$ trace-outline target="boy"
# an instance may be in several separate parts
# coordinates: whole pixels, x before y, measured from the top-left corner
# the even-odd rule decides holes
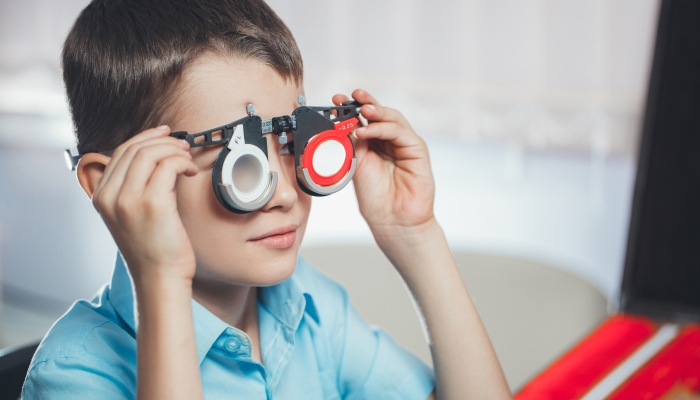
[[[252,102],[262,119],[289,114],[297,105],[297,96],[303,94],[301,57],[290,32],[262,0],[95,0],[81,13],[66,42],[63,54],[64,77],[81,156],[76,177],[109,228],[120,251],[111,283],[90,302],[79,301],[50,330],[32,361],[23,392],[24,398],[115,398],[166,399],[273,398],[288,399],[377,398],[418,399],[509,398],[500,368],[432,211],[434,187],[426,147],[399,112],[382,106],[362,89],[352,93],[369,125],[355,131],[358,164],[353,180],[360,209],[381,249],[401,274],[422,309],[431,339],[436,385],[431,371],[380,330],[369,329],[349,304],[344,291],[297,257],[312,198],[297,186],[290,148],[266,134],[270,169],[278,174],[277,188],[263,208],[248,214],[233,214],[220,205],[211,187],[212,166],[221,146],[195,147],[168,135],[173,131],[198,132],[245,117],[245,105]],[[332,101],[338,105],[348,98],[337,94]]]

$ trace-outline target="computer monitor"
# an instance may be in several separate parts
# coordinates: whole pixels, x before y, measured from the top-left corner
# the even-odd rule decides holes
[[[621,311],[678,320],[700,320],[700,0],[664,0],[661,4],[655,49],[642,134],[621,295]]]

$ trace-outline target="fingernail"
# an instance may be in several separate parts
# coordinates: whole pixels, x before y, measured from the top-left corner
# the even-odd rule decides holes
[[[169,129],[170,128],[166,125],[162,125],[155,128],[155,129],[159,131],[165,131]]]
[[[375,106],[371,104],[367,104],[367,106],[371,111],[375,111],[376,109],[376,107]]]
[[[367,128],[365,127],[359,127],[361,128],[357,128],[354,132],[356,139],[357,137],[357,133],[359,132],[361,134],[366,132]]]

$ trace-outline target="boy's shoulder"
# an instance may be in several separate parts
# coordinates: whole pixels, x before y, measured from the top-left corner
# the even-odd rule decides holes
[[[135,366],[136,356],[136,346],[135,335],[129,326],[123,322],[108,299],[109,286],[105,286],[90,300],[78,300],[71,307],[52,327],[42,341],[33,358],[29,370],[29,375],[40,365],[60,360],[65,363],[80,363],[100,365],[112,369],[116,374],[121,375],[125,373],[123,366],[128,370]]]
[[[103,359],[108,355],[113,354],[121,359],[130,358],[135,360],[135,332],[121,317],[110,300],[110,285],[106,285],[90,300],[79,300],[54,324],[42,341],[35,354],[29,371],[37,365],[48,360],[62,358],[96,358]],[[292,277],[303,292],[310,295],[319,318],[327,320],[337,320],[348,303],[347,293],[341,285],[319,271],[303,258],[299,257],[297,267]],[[134,357],[128,357],[131,352]]]
[[[122,319],[125,310],[116,310],[113,301],[122,287],[112,287],[117,283],[113,280],[112,284],[104,287],[90,300],[81,300],[74,303],[71,307],[53,326],[42,341],[33,358],[29,370],[28,378],[47,378],[47,372],[55,373],[56,369],[98,369],[123,382],[135,380],[136,360],[136,340],[134,331],[130,325]],[[321,325],[334,332],[344,323],[346,307],[350,304],[347,295],[342,286],[309,264],[303,257],[299,257],[296,270],[291,278],[305,295],[307,302],[311,303],[316,319],[322,321]],[[113,289],[118,291],[110,294]]]

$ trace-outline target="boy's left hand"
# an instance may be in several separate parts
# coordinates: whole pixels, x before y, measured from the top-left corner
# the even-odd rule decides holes
[[[358,163],[353,181],[361,213],[376,236],[393,236],[398,233],[408,233],[414,228],[419,228],[433,221],[434,182],[431,170],[427,146],[421,137],[417,135],[403,115],[398,111],[381,105],[366,91],[357,88],[352,94],[353,99],[362,104],[361,114],[368,120],[369,124],[356,130],[355,146]],[[333,102],[337,105],[349,99],[345,95],[338,94],[333,97]]]
[[[355,145],[358,162],[354,177],[354,185],[361,213],[366,220],[379,246],[403,278],[422,313],[429,336],[436,376],[436,386],[441,398],[473,398],[506,399],[512,398],[495,354],[467,290],[443,232],[433,215],[434,185],[426,144],[414,131],[403,116],[396,110],[384,107],[365,91],[356,89],[351,96],[362,105],[361,113],[369,122],[368,127],[357,129]],[[336,105],[348,99],[344,95],[336,95],[332,99]]]

